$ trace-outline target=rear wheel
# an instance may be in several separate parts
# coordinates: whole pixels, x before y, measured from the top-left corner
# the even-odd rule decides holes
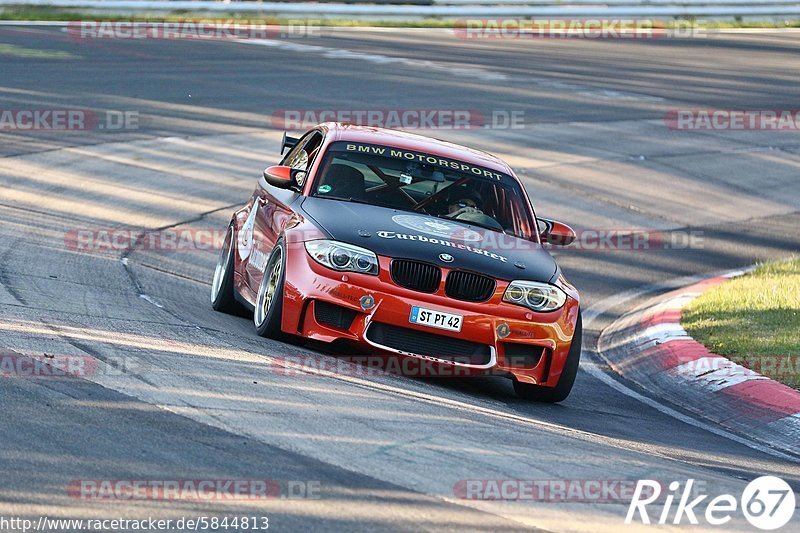
[[[228,229],[226,235],[214,272],[212,281],[211,298],[212,308],[217,311],[236,315],[240,315],[244,312],[244,308],[237,302],[234,296],[234,272],[235,260],[234,256],[235,252],[234,245],[234,227],[232,223]]]
[[[581,352],[582,334],[582,320],[581,313],[579,312],[575,331],[565,364],[559,379],[558,384],[554,387],[549,387],[525,383],[514,380],[513,384],[516,394],[521,398],[543,402],[552,403],[560,402],[566,399],[569,395],[572,389],[577,373],[579,366]]]

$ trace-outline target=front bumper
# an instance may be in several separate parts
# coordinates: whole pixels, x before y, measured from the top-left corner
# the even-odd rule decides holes
[[[567,356],[575,329],[579,303],[571,296],[560,310],[541,314],[500,300],[509,282],[498,280],[495,292],[488,301],[478,303],[456,300],[445,295],[441,287],[436,293],[426,294],[399,287],[392,281],[389,271],[391,258],[379,256],[380,272],[378,276],[333,271],[319,264],[308,256],[301,242],[288,247],[287,254],[282,329],[286,332],[321,341],[349,340],[372,352],[394,353],[399,356],[423,360],[439,368],[432,375],[498,374],[513,377],[523,382],[551,386],[556,386]],[[454,332],[411,323],[409,319],[413,306],[463,315],[461,332]],[[332,309],[328,304],[339,306],[352,321],[320,320],[317,306],[326,310]],[[463,346],[464,357],[441,356],[446,351],[461,350]],[[442,267],[444,280],[449,269]]]

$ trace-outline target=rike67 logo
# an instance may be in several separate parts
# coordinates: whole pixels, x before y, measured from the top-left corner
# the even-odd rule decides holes
[[[694,525],[699,525],[698,514],[708,525],[721,526],[728,523],[740,511],[751,525],[762,530],[775,530],[784,526],[792,519],[795,509],[795,495],[788,483],[778,477],[770,476],[762,476],[750,482],[745,488],[739,500],[731,494],[718,495],[706,503],[704,512],[700,512],[701,504],[710,496],[706,494],[699,495],[693,490],[694,480],[689,478],[682,488],[680,482],[674,481],[669,484],[668,491],[662,501],[662,487],[659,482],[652,480],[638,480],[624,523],[631,524],[635,519],[644,524],[651,524],[651,520],[661,525],[669,523],[676,525],[688,523]],[[648,512],[648,504],[656,514],[651,518]]]

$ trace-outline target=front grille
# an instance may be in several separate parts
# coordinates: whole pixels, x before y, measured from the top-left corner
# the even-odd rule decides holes
[[[391,266],[391,276],[394,282],[398,285],[416,291],[428,293],[432,293],[438,290],[441,279],[441,269],[434,265],[415,261],[405,260],[393,260]]]
[[[487,365],[491,360],[491,350],[490,346],[465,340],[383,323],[373,322],[366,333],[367,339],[379,345],[408,353],[427,356],[447,361],[478,365]]]
[[[314,302],[315,318],[319,323],[341,329],[349,329],[358,312],[338,305],[318,300]]]
[[[544,352],[545,347],[519,343],[504,343],[505,353],[504,358],[507,365],[511,367],[532,369],[538,365]]]
[[[455,299],[478,302],[488,300],[495,291],[496,283],[494,279],[481,275],[463,271],[454,270],[449,273],[446,280],[445,291],[448,296]]]

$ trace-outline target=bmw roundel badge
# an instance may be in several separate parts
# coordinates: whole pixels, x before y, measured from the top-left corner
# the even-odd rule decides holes
[[[362,309],[367,310],[371,309],[375,304],[374,297],[371,295],[366,295],[361,297],[360,302]]]
[[[508,324],[506,323],[500,323],[502,324],[498,325],[496,329],[497,335],[500,339],[507,337],[510,333],[510,328]]]

